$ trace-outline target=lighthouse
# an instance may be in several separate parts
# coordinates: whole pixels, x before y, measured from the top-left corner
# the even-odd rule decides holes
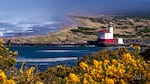
[[[108,27],[108,29],[105,29],[98,32],[98,40],[97,40],[99,44],[103,43],[108,44],[114,44],[113,30],[113,26],[112,22],[109,22]]]
[[[108,27],[108,32],[112,33],[113,36],[113,29],[112,22],[109,22]]]

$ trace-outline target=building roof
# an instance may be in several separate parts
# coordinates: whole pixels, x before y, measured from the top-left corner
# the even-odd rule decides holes
[[[104,33],[108,33],[110,32],[106,29],[102,30],[97,32],[101,33],[100,32]]]

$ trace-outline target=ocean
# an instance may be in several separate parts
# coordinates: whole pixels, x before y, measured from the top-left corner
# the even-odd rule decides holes
[[[18,51],[19,55],[17,57],[16,64],[17,68],[20,68],[23,62],[25,62],[26,66],[27,67],[34,66],[38,67],[39,70],[43,71],[47,69],[49,67],[57,65],[61,65],[72,66],[76,64],[77,62],[78,57],[86,55],[91,55],[89,54],[95,53],[100,50],[105,49],[104,47],[90,46],[85,47],[87,46],[11,46],[10,49],[12,51]]]

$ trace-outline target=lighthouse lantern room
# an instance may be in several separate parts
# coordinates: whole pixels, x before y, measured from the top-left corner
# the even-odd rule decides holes
[[[112,22],[109,22],[108,26],[108,30],[106,29],[102,30],[98,32],[98,43],[105,43],[110,44],[114,44],[113,30]]]

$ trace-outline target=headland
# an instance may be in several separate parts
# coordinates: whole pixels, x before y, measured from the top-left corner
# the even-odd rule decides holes
[[[76,15],[72,16],[76,22],[73,26],[69,26],[66,28],[62,28],[62,29],[55,32],[43,35],[26,36],[22,36],[10,38],[6,38],[5,41],[5,43],[9,44],[10,43],[13,45],[92,45],[94,44],[95,46],[95,40],[96,42],[97,38],[98,31],[103,29],[107,28],[108,22],[113,22],[114,30],[114,39],[119,38],[123,38],[124,40],[124,45],[137,44],[139,44],[145,46],[149,46],[150,44],[150,20],[149,18],[132,16],[113,15],[109,15],[91,16],[74,16]],[[116,43],[115,45],[117,45]]]

